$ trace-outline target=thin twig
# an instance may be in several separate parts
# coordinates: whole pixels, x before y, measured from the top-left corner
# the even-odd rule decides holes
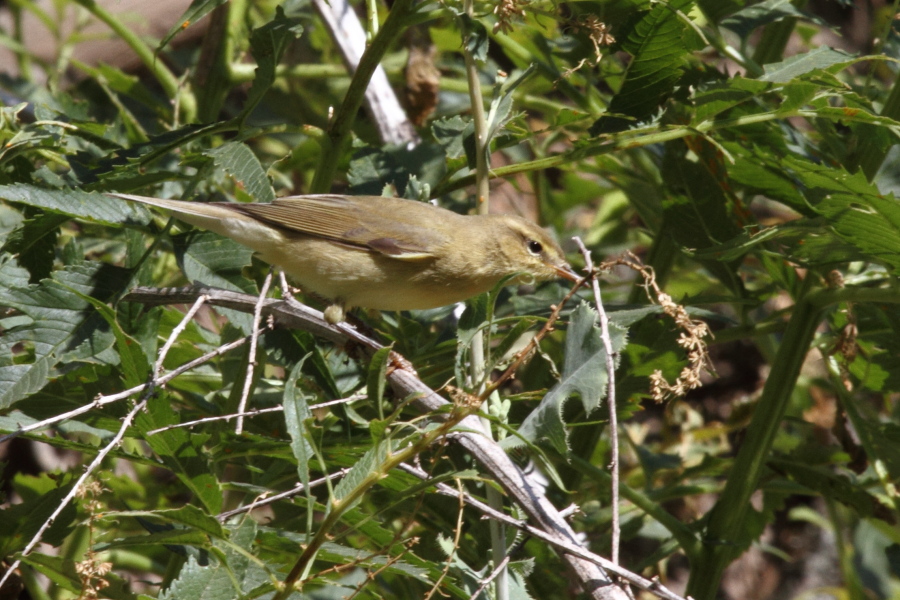
[[[619,502],[619,477],[620,473],[619,456],[619,446],[615,389],[615,356],[609,330],[609,319],[602,302],[598,277],[593,265],[591,254],[579,236],[572,238],[577,243],[585,260],[585,270],[589,273],[596,307],[598,313],[601,331],[601,336],[604,346],[608,382],[607,387],[607,401],[609,412],[609,426],[611,453],[610,465],[611,473],[611,509],[612,513],[611,534],[611,559],[614,564],[619,565],[620,525]]]
[[[251,332],[251,339],[246,372],[242,393],[238,407],[238,414],[235,432],[236,435],[241,435],[243,431],[243,414],[246,410],[246,406],[250,391],[253,382],[256,364],[256,354],[258,337],[261,332],[260,327],[262,304],[267,295],[272,279],[273,269],[270,268],[260,291],[256,305],[254,309],[253,320]]]
[[[223,420],[230,420],[239,416],[255,416],[268,413],[277,412],[283,412],[283,406],[276,406],[267,408],[253,409],[240,413],[233,413],[225,415],[218,415],[170,425],[165,427],[148,431],[146,435],[153,435],[161,432],[179,428],[192,427],[200,424]],[[308,406],[310,410],[315,410],[335,405],[348,403],[367,398],[367,394],[360,392],[347,397]]]
[[[290,490],[276,494],[257,500],[246,506],[221,513],[216,517],[220,522],[226,521],[230,518],[237,515],[246,513],[257,508],[285,499],[290,498],[305,491],[305,487],[302,483],[298,483],[295,487]],[[342,478],[351,470],[348,467],[326,476],[310,482],[308,488],[311,489],[327,482]]]
[[[24,433],[48,427],[53,424],[67,420],[109,404],[123,400],[140,393],[151,387],[161,387],[176,377],[246,343],[250,336],[246,336],[225,344],[206,354],[191,361],[148,383],[142,384],[129,389],[106,396],[99,396],[91,403],[78,408],[23,427],[0,438],[0,444]]]
[[[92,476],[105,458],[122,440],[127,430],[131,425],[135,417],[146,405],[151,392],[148,391],[147,395],[125,416],[119,429],[114,437],[105,447],[100,450],[95,458],[76,481],[72,488],[64,497],[53,512],[44,522],[20,554],[20,557],[27,556],[41,540],[44,533],[51,527],[55,520],[74,498],[78,494],[79,490],[88,478]],[[14,561],[7,569],[0,581],[0,589],[2,589],[7,579],[21,564],[21,558]]]
[[[154,378],[158,378],[162,373],[164,361],[171,347],[193,318],[194,316],[208,299],[207,295],[200,295],[183,317],[177,326],[173,329],[171,334],[158,354],[158,358],[154,370]]]
[[[430,600],[438,590],[441,583],[449,572],[453,565],[453,559],[460,546],[460,541],[463,529],[463,519],[465,502],[463,493],[459,491],[458,500],[457,520],[454,532],[453,548],[448,554],[445,566],[441,573],[428,593],[425,595],[424,600]],[[457,486],[461,489],[461,480],[456,479]]]
[[[478,395],[482,402],[514,375],[516,371],[545,336],[553,331],[554,326],[559,317],[564,306],[575,294],[587,280],[581,278],[558,304],[551,307],[551,313],[541,330],[519,351],[505,371]]]
[[[467,494],[464,494],[466,503],[490,518],[498,520],[509,526],[516,528],[531,536],[542,540],[556,547],[564,553],[568,553],[595,564],[614,574],[637,587],[665,600],[687,600],[669,590],[656,579],[649,580],[639,575],[621,567],[602,557],[591,552],[576,544],[563,541],[542,529],[530,525],[525,521],[516,519],[504,513],[496,511],[485,503]],[[408,464],[401,464],[399,468],[425,481],[429,480],[430,476],[424,471]],[[435,487],[438,493],[458,499],[458,491],[443,483],[437,483]]]
[[[468,416],[447,437],[473,456],[486,471],[545,533],[541,539],[550,539],[577,549],[579,545],[578,537],[541,490],[536,489],[499,445],[485,437],[480,420],[475,416]],[[263,311],[274,318],[276,326],[301,329],[346,348],[355,356],[370,357],[384,346],[359,332],[348,328],[335,327],[325,321],[322,313],[300,304],[268,298],[264,303]],[[258,300],[254,296],[202,286],[193,286],[188,288],[168,289],[137,288],[127,296],[127,300],[152,304],[190,303],[201,293],[210,294],[210,304],[250,313]],[[387,378],[397,397],[410,398],[412,405],[438,419],[446,418],[453,413],[447,411],[448,401],[423,383],[412,369],[396,361],[397,368],[389,371]],[[607,573],[590,554],[586,555],[564,551],[559,555],[584,587],[587,596],[595,600],[626,600],[627,594],[612,581]]]

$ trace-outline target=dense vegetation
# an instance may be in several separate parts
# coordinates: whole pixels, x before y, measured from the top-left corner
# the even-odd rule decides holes
[[[0,80],[0,416],[4,471],[0,540],[5,566],[21,561],[8,586],[22,585],[33,598],[284,598],[286,577],[302,597],[467,598],[480,589],[495,598],[618,597],[613,587],[586,587],[589,576],[539,532],[485,524],[473,498],[558,537],[570,535],[551,507],[578,506],[568,523],[588,550],[693,598],[895,597],[900,589],[900,284],[900,205],[892,192],[899,178],[896,13],[880,3],[712,0],[457,3],[371,0],[361,7],[367,47],[355,72],[349,70],[313,2],[197,1],[161,41],[134,35],[123,18],[90,1],[56,1],[51,10],[28,2],[9,3],[13,26],[0,40],[17,58]],[[372,344],[274,301],[254,320],[260,288],[281,292],[249,250],[102,193],[112,191],[171,198],[267,202],[280,195],[332,192],[426,198],[463,213],[489,194],[491,209],[525,214],[555,232],[576,268],[608,260],[599,283],[610,325],[602,327],[590,281],[562,306],[569,285],[503,286],[457,308],[354,316]],[[97,22],[141,59],[136,72],[76,58]],[[380,63],[412,122],[387,122],[363,96]],[[21,24],[35,15],[59,45],[50,60],[30,49]],[[608,410],[607,343],[615,353],[615,409]],[[457,424],[478,408],[493,440]],[[502,448],[530,477],[520,482],[512,463],[492,463],[484,452]],[[163,298],[147,288],[204,284]],[[508,572],[482,586],[503,556],[509,556]],[[611,470],[611,429],[618,431],[618,471]],[[850,16],[865,19],[852,38],[841,33]],[[78,15],[74,32],[60,26],[66,13]]]

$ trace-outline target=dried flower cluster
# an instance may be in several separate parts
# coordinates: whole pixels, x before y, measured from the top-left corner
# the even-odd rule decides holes
[[[587,64],[593,67],[597,66],[604,55],[600,48],[615,43],[615,38],[610,34],[611,28],[594,15],[589,15],[582,20],[574,23],[574,28],[585,30],[594,47],[594,60],[590,60],[586,58],[581,60],[573,67],[566,69],[560,79],[567,78],[582,68]]]
[[[83,507],[90,515],[88,520],[89,540],[88,548],[82,561],[75,563],[74,567],[81,580],[82,588],[78,600],[95,600],[101,597],[99,592],[110,585],[105,576],[111,572],[113,566],[111,562],[104,562],[97,559],[96,554],[93,550],[93,534],[94,528],[93,523],[103,508],[102,504],[97,498],[102,492],[102,485],[95,480],[84,485],[78,492],[78,496],[84,500]]]
[[[678,344],[686,350],[688,361],[688,366],[684,367],[675,382],[671,384],[664,378],[661,371],[657,370],[650,375],[651,393],[656,401],[661,402],[670,398],[683,396],[690,390],[700,387],[702,383],[700,377],[703,370],[710,368],[709,356],[704,338],[711,334],[706,322],[691,319],[683,306],[679,305],[672,300],[671,296],[658,290],[654,283],[657,299],[664,312],[675,320],[676,324],[683,330],[678,339]]]
[[[701,373],[705,370],[711,371],[712,367],[704,338],[711,335],[708,325],[702,321],[691,319],[684,307],[674,302],[671,296],[661,291],[655,281],[655,275],[652,269],[640,263],[636,256],[628,252],[630,260],[620,259],[606,263],[601,267],[607,269],[614,265],[624,265],[640,273],[645,282],[645,288],[651,300],[656,299],[665,314],[671,317],[682,331],[677,343],[686,350],[688,362],[674,383],[669,383],[659,369],[650,375],[650,389],[652,397],[658,402],[685,395],[688,391],[702,386]]]
[[[508,33],[513,30],[513,19],[517,17],[525,18],[525,11],[524,7],[529,3],[529,0],[500,0],[495,7],[493,12],[497,18],[497,22],[492,29],[495,34],[500,30],[504,33]]]
[[[585,30],[594,47],[596,61],[599,61],[602,57],[601,47],[605,47],[615,43],[615,39],[611,34],[611,28],[594,15],[588,15],[586,18],[578,23],[578,27]]]

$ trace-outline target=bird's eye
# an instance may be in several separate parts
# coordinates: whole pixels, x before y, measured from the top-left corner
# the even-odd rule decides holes
[[[543,250],[543,246],[540,242],[533,240],[527,240],[526,245],[529,252],[534,255],[540,255]]]

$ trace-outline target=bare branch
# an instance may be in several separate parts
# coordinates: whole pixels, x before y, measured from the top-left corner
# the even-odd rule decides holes
[[[500,521],[507,525],[518,529],[529,535],[542,540],[565,552],[592,562],[641,589],[651,593],[665,600],[687,600],[664,587],[657,579],[649,580],[635,573],[614,564],[610,561],[585,549],[581,545],[569,543],[558,539],[544,530],[532,526],[521,520],[515,519],[504,513],[493,509],[485,503],[469,495],[464,493],[465,502],[489,518]],[[431,476],[422,469],[404,463],[400,468],[406,472],[427,481]],[[459,498],[459,492],[451,487],[443,483],[438,483],[434,486],[440,494],[455,498]]]
[[[590,252],[579,237],[577,236],[572,239],[578,244],[585,261],[585,270],[589,273],[596,309],[598,313],[601,332],[601,337],[605,351],[605,361],[608,381],[607,388],[607,401],[609,416],[609,429],[611,456],[610,460],[611,478],[611,559],[614,564],[619,565],[620,528],[619,493],[620,466],[619,461],[619,446],[615,378],[615,356],[609,330],[609,319],[603,305],[599,285],[598,274],[594,268]]]
[[[468,451],[551,540],[577,548],[581,547],[573,530],[539,489],[534,487],[498,444],[487,437],[477,416],[471,415],[463,420],[447,437]],[[275,326],[303,329],[343,347],[350,353],[367,358],[383,346],[345,323],[333,325],[326,322],[322,313],[302,305],[281,300],[267,299],[262,302],[262,314],[272,317]],[[250,313],[258,300],[253,296],[201,286],[188,288],[159,290],[139,287],[126,297],[128,301],[154,304],[177,303],[190,303],[200,294],[210,295],[210,304]],[[387,378],[396,395],[403,398],[412,398],[411,403],[421,411],[431,413],[437,418],[445,418],[449,402],[423,383],[415,372],[401,356],[393,354],[393,369],[389,369]],[[629,596],[612,581],[603,568],[594,561],[576,553],[566,552],[561,557],[572,569],[582,586],[591,598],[624,600]]]

